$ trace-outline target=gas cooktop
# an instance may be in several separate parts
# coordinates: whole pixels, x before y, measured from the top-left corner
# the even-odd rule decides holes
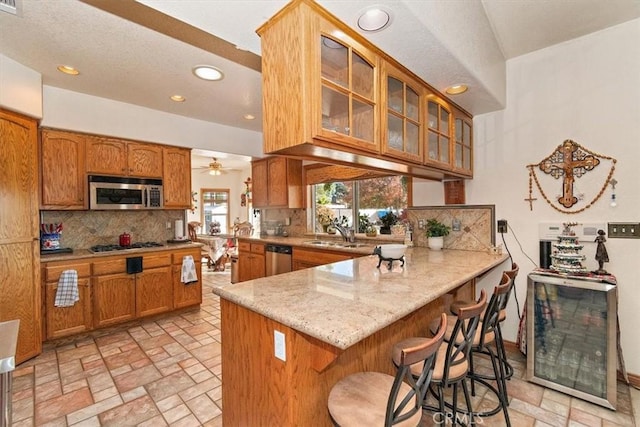
[[[165,246],[161,243],[153,242],[135,242],[129,246],[111,245],[98,245],[90,247],[89,250],[94,253],[105,252],[117,251],[133,249],[146,248],[158,247]]]

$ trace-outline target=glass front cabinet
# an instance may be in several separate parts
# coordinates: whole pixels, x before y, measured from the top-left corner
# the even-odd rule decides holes
[[[534,272],[528,275],[527,304],[527,380],[615,410],[617,401],[616,371],[617,365],[616,351],[617,323],[617,285],[597,280],[568,278],[557,275],[538,274]]]
[[[410,77],[390,64],[385,62],[383,66],[383,100],[382,104],[386,110],[381,123],[386,132],[383,136],[382,153],[388,155],[413,161],[419,164],[423,161],[423,153],[421,141],[421,121],[420,102],[423,86],[414,79]]]
[[[377,60],[374,56],[356,43],[349,44],[337,38],[332,38],[329,26],[324,33],[319,35],[321,79],[321,133],[333,141],[371,151],[378,151],[378,139],[376,135],[377,95],[375,88]]]

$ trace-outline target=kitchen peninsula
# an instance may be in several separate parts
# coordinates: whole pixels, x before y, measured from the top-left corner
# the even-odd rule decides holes
[[[223,378],[223,424],[229,426],[258,425],[331,425],[326,405],[328,393],[338,380],[353,372],[371,370],[394,373],[390,358],[392,346],[403,338],[425,334],[429,322],[443,311],[453,299],[474,297],[475,280],[507,259],[506,255],[491,255],[485,252],[451,250],[433,251],[416,247],[406,251],[404,268],[397,260],[389,270],[386,263],[377,269],[378,256],[372,255],[265,278],[217,287],[213,292],[221,297],[222,360]],[[275,331],[284,334],[284,357],[276,358]]]

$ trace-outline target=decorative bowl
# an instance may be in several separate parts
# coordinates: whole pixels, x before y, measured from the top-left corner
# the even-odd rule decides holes
[[[379,245],[380,249],[380,257],[387,259],[399,259],[403,257],[406,249],[408,245],[400,244],[383,244]]]

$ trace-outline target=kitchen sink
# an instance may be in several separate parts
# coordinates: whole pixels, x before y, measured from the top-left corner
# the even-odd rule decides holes
[[[357,248],[369,246],[368,244],[362,243],[335,242],[334,241],[313,240],[309,241],[302,242],[305,244],[324,247],[348,248]]]
[[[331,241],[313,240],[311,241],[306,241],[302,243],[316,246],[336,246],[340,243],[333,242]]]
[[[336,247],[351,248],[357,248],[369,246],[369,245],[362,243],[339,243],[335,244]]]

